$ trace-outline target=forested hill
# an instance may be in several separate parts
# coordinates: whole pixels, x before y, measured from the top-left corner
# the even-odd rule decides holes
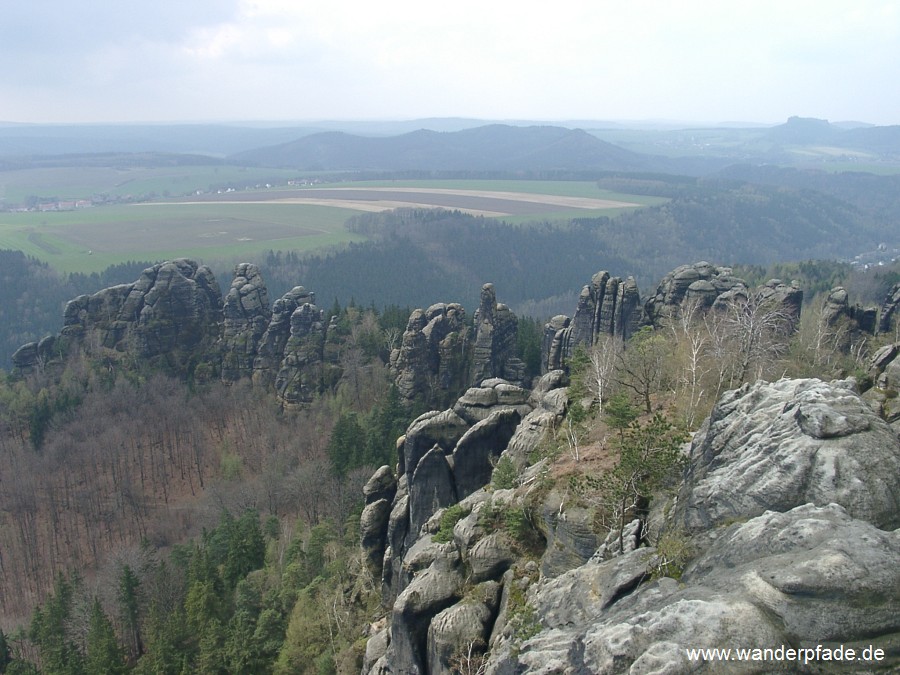
[[[645,170],[651,166],[648,158],[603,141],[583,131],[549,126],[519,127],[503,125],[489,125],[456,132],[439,132],[422,130],[391,137],[362,137],[340,132],[327,132],[307,136],[291,142],[240,153],[230,157],[230,161],[265,166],[318,170],[368,169],[401,171],[416,170],[469,170],[494,171],[517,170]]]
[[[581,219],[565,225],[546,223],[519,227],[456,212],[403,211],[359,216],[349,226],[371,240],[333,253],[300,259],[284,254],[259,261],[270,288],[283,292],[298,278],[325,300],[354,298],[360,304],[383,303],[426,307],[437,299],[462,302],[467,308],[477,305],[477,290],[484,281],[493,281],[505,302],[518,312],[540,317],[567,311],[583,284],[598,268],[623,276],[633,275],[643,290],[651,289],[663,275],[686,260],[715,260],[727,264],[762,264],[818,258],[839,259],[877,244],[886,234],[855,207],[814,192],[742,185],[727,189],[696,186],[662,206],[642,209],[614,218]]]

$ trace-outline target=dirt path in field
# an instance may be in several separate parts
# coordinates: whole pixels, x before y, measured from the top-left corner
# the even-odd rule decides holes
[[[562,209],[596,210],[635,207],[640,204],[605,199],[500,191],[405,187],[319,188],[250,193],[233,193],[211,196],[207,199],[196,199],[177,203],[186,204],[225,203],[257,204],[262,203],[301,204],[340,207],[364,211],[381,211],[399,208],[432,208],[439,207],[459,210],[470,214],[491,217],[548,213]]]

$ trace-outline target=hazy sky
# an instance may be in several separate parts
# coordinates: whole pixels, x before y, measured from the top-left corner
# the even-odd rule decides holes
[[[0,21],[0,121],[40,122],[406,119],[459,116],[487,119],[749,121],[778,123],[793,115],[900,125],[900,3],[890,0],[562,0],[537,4],[499,0],[455,0],[443,3],[414,0],[153,0],[36,0],[6,3]]]

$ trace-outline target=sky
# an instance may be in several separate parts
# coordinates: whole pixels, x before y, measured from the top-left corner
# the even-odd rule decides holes
[[[455,0],[449,4],[419,0],[160,0],[33,0],[7,3],[0,21],[0,121],[30,123],[367,120],[404,120],[431,117],[466,117],[489,120],[651,120],[780,123],[793,116],[900,125],[900,2],[893,0],[562,0],[540,3],[500,0]]]

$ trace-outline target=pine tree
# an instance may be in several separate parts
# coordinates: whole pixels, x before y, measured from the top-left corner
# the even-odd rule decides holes
[[[95,598],[91,607],[89,627],[87,635],[87,639],[85,663],[86,671],[92,675],[116,675],[127,671],[123,651],[119,645],[112,625],[100,604],[99,599]]]

